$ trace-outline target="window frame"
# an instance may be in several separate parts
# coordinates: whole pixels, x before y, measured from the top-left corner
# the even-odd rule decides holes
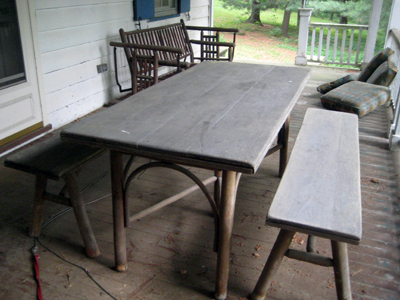
[[[157,7],[155,4],[155,16],[156,18],[160,17],[164,17],[178,14],[178,5],[177,0],[168,0],[168,5],[162,5],[162,3],[160,7]],[[163,0],[160,1],[163,2]]]
[[[171,15],[168,15],[157,17],[156,16],[155,2],[147,0],[133,0],[134,8],[134,20],[137,21],[145,20],[154,21],[162,19],[172,18],[175,17],[179,17],[181,13],[190,12],[190,0],[177,0],[177,12]]]

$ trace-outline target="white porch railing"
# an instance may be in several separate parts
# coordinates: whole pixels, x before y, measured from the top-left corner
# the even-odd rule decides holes
[[[309,26],[310,33],[309,46],[309,51],[306,59],[311,62],[318,62],[328,64],[333,64],[357,66],[361,66],[363,55],[363,49],[361,49],[362,41],[366,39],[366,33],[368,30],[368,25],[350,25],[326,23],[311,23]],[[363,31],[365,34],[363,38]]]
[[[296,59],[296,64],[301,65],[306,65],[308,61],[329,64],[361,66],[364,54],[364,50],[361,46],[365,43],[369,25],[354,25],[323,23],[310,23],[310,20],[312,12],[312,8],[299,8],[300,20],[298,43],[298,51]]]

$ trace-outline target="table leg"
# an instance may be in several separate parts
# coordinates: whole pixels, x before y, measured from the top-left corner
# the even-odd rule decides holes
[[[279,144],[283,145],[280,151],[280,156],[279,173],[279,177],[282,177],[286,167],[288,158],[288,142],[289,134],[290,116],[288,116],[288,117],[281,129],[278,136],[278,144]]]
[[[221,199],[221,185],[222,171],[215,171],[214,173],[217,178],[218,178],[216,182],[215,180],[214,187],[214,200],[217,207],[219,210]]]
[[[115,263],[116,270],[121,272],[127,270],[128,266],[127,264],[126,243],[126,238],[124,216],[123,189],[123,154],[116,151],[110,151],[111,177],[112,192],[113,212],[114,240]]]
[[[234,213],[236,197],[236,172],[230,171],[223,171],[222,186],[222,192],[220,210],[219,238],[218,245],[217,273],[215,298],[218,300],[224,300],[227,296],[227,288],[229,273],[230,251],[232,233],[234,217]]]

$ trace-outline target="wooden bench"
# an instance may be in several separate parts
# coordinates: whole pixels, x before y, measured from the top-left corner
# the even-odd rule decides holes
[[[83,202],[77,180],[77,174],[84,164],[104,151],[103,149],[96,148],[62,141],[58,135],[49,139],[22,150],[8,157],[4,162],[5,166],[26,172],[31,173],[36,175],[33,209],[33,219],[30,227],[29,234],[32,238],[40,235],[43,219],[44,202],[47,200],[72,207],[85,245],[87,257],[98,257],[100,254]],[[58,195],[47,192],[47,179],[57,180],[64,179],[69,197],[62,195]]]
[[[351,299],[351,293],[347,249],[347,243],[360,244],[362,233],[361,210],[360,173],[358,131],[358,117],[352,114],[315,109],[308,109],[294,147],[288,164],[268,213],[266,223],[281,229],[262,273],[252,294],[252,300],[259,300],[264,299],[272,278],[277,271],[284,256],[295,259],[320,265],[334,267],[337,295],[339,299]],[[309,243],[315,243],[315,237],[331,239],[332,253],[333,259],[313,253],[313,247],[308,245],[307,252],[288,248],[296,231],[309,234]]]
[[[194,65],[196,61],[214,60],[223,61],[233,61],[237,29],[229,28],[186,26],[182,19],[181,22],[164,26],[140,30],[130,31],[125,31],[121,28],[119,32],[122,42],[111,42],[110,45],[114,47],[114,59],[116,79],[118,85],[121,92],[131,91],[135,93],[157,83],[157,82]],[[118,75],[117,56],[116,51],[117,47],[123,47],[131,73],[132,87],[124,90],[119,82]],[[220,42],[220,34],[221,32],[232,33],[233,35],[232,42]],[[173,67],[173,71],[159,77],[158,68],[162,66]],[[194,40],[189,37],[188,30],[192,30],[200,32],[200,40]],[[195,44],[200,45],[200,56],[195,57],[192,45]],[[227,57],[220,57],[221,47],[227,48]]]

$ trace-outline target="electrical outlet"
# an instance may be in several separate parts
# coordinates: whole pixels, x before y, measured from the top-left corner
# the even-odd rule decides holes
[[[98,73],[102,73],[107,71],[107,64],[99,64],[101,65],[97,65],[97,71]]]

